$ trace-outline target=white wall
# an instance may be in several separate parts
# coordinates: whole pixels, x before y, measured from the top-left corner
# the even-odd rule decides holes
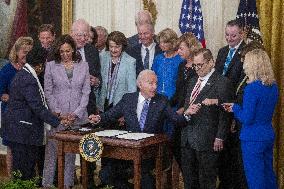
[[[85,19],[93,26],[101,25],[105,27],[110,31],[118,30],[124,33],[128,37],[136,33],[136,30],[134,22],[135,14],[139,10],[143,8],[142,0],[74,0],[74,20],[81,18]],[[235,18],[238,6],[240,0],[201,0],[201,4],[204,20],[205,37],[207,42],[207,47],[211,49],[215,57],[216,56],[219,48],[225,45],[224,32],[224,28],[227,21]],[[158,13],[155,29],[157,33],[167,27],[174,29],[179,34],[178,22],[182,0],[156,0],[156,5]]]

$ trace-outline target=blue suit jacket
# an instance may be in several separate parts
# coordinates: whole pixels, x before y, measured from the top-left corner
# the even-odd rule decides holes
[[[180,125],[184,124],[186,122],[184,117],[178,114],[171,109],[167,98],[158,94],[154,96],[151,100],[148,111],[145,124],[143,131],[141,131],[138,120],[136,110],[137,110],[137,106],[139,94],[140,93],[137,92],[125,94],[121,100],[118,104],[108,111],[100,115],[102,122],[113,121],[123,116],[124,116],[126,126],[126,130],[134,132],[158,133],[161,133],[164,121],[167,117],[171,121],[177,123]]]
[[[4,140],[12,142],[30,145],[36,145],[38,146],[43,145],[44,133],[44,121],[54,127],[57,127],[60,123],[57,117],[52,114],[43,104],[40,94],[38,85],[36,80],[31,74],[24,70],[22,70],[17,73],[12,82],[10,90],[10,98],[4,115],[2,132]]]
[[[243,105],[234,104],[233,109],[234,114],[237,119],[241,122],[242,126],[240,137],[241,140],[250,141],[260,141],[273,140],[275,136],[274,137],[274,132],[272,126],[272,121],[274,110],[276,106],[278,98],[278,89],[276,83],[271,86],[265,86],[259,80],[248,84],[245,88],[244,93],[243,101]]]

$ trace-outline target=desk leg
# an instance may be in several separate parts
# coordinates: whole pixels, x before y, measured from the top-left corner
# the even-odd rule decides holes
[[[63,142],[62,141],[58,141],[58,189],[64,189],[64,173],[65,159],[65,155],[63,150],[64,146]]]
[[[136,156],[134,160],[134,189],[141,189],[141,152],[139,150],[135,150],[135,152],[132,152],[136,154]]]
[[[178,189],[179,187],[179,181],[180,173],[180,169],[176,160],[174,159],[176,158],[173,158],[172,165],[172,189]]]
[[[162,145],[159,145],[158,148],[158,153],[156,159],[156,189],[161,189],[161,182],[162,166],[161,158],[162,156]]]
[[[81,157],[82,159],[81,163],[82,162],[81,168],[82,180],[82,184],[84,189],[87,189],[88,180],[87,171],[87,163],[85,159]]]

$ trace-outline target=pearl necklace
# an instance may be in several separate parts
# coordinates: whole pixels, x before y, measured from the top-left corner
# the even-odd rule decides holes
[[[67,63],[63,62],[63,64],[66,69],[72,69],[73,67],[74,61],[70,61],[72,62],[65,62]]]

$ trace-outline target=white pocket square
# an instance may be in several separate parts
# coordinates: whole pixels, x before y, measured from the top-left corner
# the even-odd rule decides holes
[[[19,122],[24,124],[33,125],[32,123],[25,121],[19,121]]]

